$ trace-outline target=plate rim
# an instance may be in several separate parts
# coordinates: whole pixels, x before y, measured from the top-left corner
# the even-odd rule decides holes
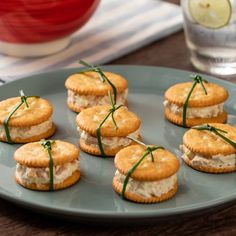
[[[6,200],[14,203],[18,205],[25,206],[29,207],[33,209],[39,209],[46,212],[55,213],[63,213],[69,216],[85,217],[89,218],[98,217],[116,219],[142,218],[145,217],[153,218],[157,218],[165,216],[169,216],[188,213],[207,209],[225,204],[236,200],[236,192],[219,198],[202,203],[195,204],[190,206],[183,206],[175,208],[167,209],[160,209],[157,211],[149,211],[145,212],[141,211],[129,212],[114,212],[103,210],[104,211],[79,209],[79,211],[74,209],[70,209],[62,207],[57,208],[39,204],[19,198],[13,195],[6,193],[0,189],[0,197]],[[109,64],[107,65],[102,65],[102,68],[133,68],[165,70],[177,71],[181,73],[190,73],[188,74],[196,73],[207,77],[214,81],[232,86],[233,85],[236,89],[236,84],[229,81],[217,78],[214,76],[187,70],[177,69],[168,67],[164,67],[148,65],[121,65],[117,64],[115,65]],[[61,72],[69,72],[73,73],[76,69],[77,70],[83,69],[83,67],[77,67],[73,68],[67,68],[45,72],[35,74],[23,77],[6,83],[0,86],[0,90],[5,87],[14,84],[23,80],[29,80],[33,77],[38,76],[45,75],[49,76]],[[142,214],[142,216],[139,215]]]

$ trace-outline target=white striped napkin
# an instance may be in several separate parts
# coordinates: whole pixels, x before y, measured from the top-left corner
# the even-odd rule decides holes
[[[72,42],[69,47],[59,53],[44,57],[23,59],[0,55],[0,84],[26,76],[45,71],[54,70],[61,68],[79,67],[78,60],[82,59],[93,64],[103,64],[122,56],[143,46],[158,39],[162,38],[182,28],[182,19],[180,7],[175,5],[157,0],[103,0],[96,12],[87,24],[81,29],[73,35]]]

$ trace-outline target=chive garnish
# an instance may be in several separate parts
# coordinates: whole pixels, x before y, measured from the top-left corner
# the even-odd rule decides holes
[[[118,128],[117,124],[114,118],[114,112],[123,106],[125,105],[121,105],[117,106],[114,101],[111,95],[110,90],[108,93],[110,99],[111,107],[109,110],[108,114],[105,117],[99,125],[97,129],[96,130],[96,135],[101,156],[104,157],[106,157],[102,143],[101,136],[101,128],[102,126],[109,117],[111,114],[112,120],[115,126],[117,130]]]
[[[205,94],[206,95],[207,95],[207,91],[203,83],[203,81],[207,83],[207,81],[202,79],[203,78],[199,75],[197,75],[189,77],[191,78],[195,81],[194,82],[186,99],[183,106],[183,127],[187,127],[186,123],[187,109],[190,97],[191,97],[193,91],[197,84],[201,84],[201,86]]]
[[[200,130],[206,130],[211,132],[223,139],[223,140],[229,144],[234,148],[236,149],[236,143],[224,136],[222,133],[227,134],[228,132],[224,130],[217,128],[208,124],[204,124],[206,125],[196,126],[192,128],[194,129],[202,131]]]
[[[92,65],[82,60],[80,60],[79,63],[84,66],[88,68],[88,69],[81,71],[78,73],[82,73],[86,72],[91,71],[98,73],[99,77],[102,82],[106,82],[112,87],[114,98],[115,104],[117,100],[117,90],[115,86],[107,77],[99,67],[97,66]]]
[[[145,158],[146,157],[147,157],[150,153],[152,162],[154,162],[154,158],[152,152],[158,149],[164,149],[163,147],[159,146],[149,146],[145,144],[138,140],[134,139],[130,137],[127,137],[138,143],[146,147],[146,150],[141,158],[129,169],[127,173],[123,184],[122,193],[122,197],[125,198],[125,193],[128,182],[130,177],[135,170]]]
[[[50,178],[48,179],[50,179],[49,186],[49,190],[52,191],[54,190],[54,181],[53,164],[53,159],[51,154],[52,146],[52,145],[55,141],[46,140],[42,140],[41,143],[41,144],[46,151],[47,151],[49,159],[49,174]]]
[[[25,104],[28,109],[29,107],[29,106],[27,102],[27,99],[31,97],[39,98],[37,97],[39,96],[25,96],[23,90],[18,91],[20,92],[20,102],[15,106],[14,106],[12,110],[4,120],[3,122],[3,126],[5,131],[6,138],[8,143],[12,144],[13,143],[11,139],[10,133],[8,125],[9,121],[12,116],[21,106],[21,105]]]

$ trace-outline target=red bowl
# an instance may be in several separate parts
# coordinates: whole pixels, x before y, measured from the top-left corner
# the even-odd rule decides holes
[[[101,0],[8,0],[6,1],[1,1],[0,6],[0,41],[11,43],[23,44],[32,43],[38,43],[51,41],[66,37],[74,32],[86,23],[97,7],[100,1]]]

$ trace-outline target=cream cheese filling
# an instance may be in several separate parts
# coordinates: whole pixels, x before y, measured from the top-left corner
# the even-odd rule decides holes
[[[28,167],[24,165],[17,163],[16,168],[16,177],[23,183],[48,184],[50,180],[49,169],[49,167],[45,168],[36,168]],[[53,168],[53,172],[54,184],[62,183],[65,180],[69,177],[77,170],[79,170],[79,162],[80,161],[76,160],[75,161],[67,163],[63,165],[54,166]]]
[[[225,155],[222,154],[214,155],[208,158],[200,155],[196,153],[194,153],[190,150],[184,145],[180,145],[180,148],[183,153],[182,158],[187,161],[191,161],[190,162],[192,165],[205,166],[217,168],[231,167],[235,167],[236,165],[236,152],[235,154]]]
[[[219,114],[223,112],[223,109],[224,103],[219,103],[221,104],[213,105],[214,106],[200,107],[193,108],[191,107],[187,108],[187,115],[186,113],[187,118],[198,118],[196,117],[203,118],[209,118],[218,116]],[[165,107],[170,109],[171,113],[176,114],[174,115],[182,116],[183,114],[183,107],[181,106],[177,106],[176,104],[172,103],[167,100],[166,99],[163,103]]]
[[[112,149],[115,148],[124,147],[130,145],[132,142],[133,141],[126,137],[101,137],[103,147]],[[97,140],[97,138],[92,136],[88,133],[86,131],[82,130],[79,127],[77,128],[80,134],[80,139],[84,141],[86,144],[96,148],[99,148]],[[129,136],[135,139],[138,139],[139,137],[140,132],[139,129],[134,132],[129,134]]]
[[[45,133],[52,128],[53,123],[51,118],[48,119],[48,120],[37,125],[26,127],[13,127],[9,126],[9,128],[10,134],[12,139],[17,138],[19,138],[24,139],[33,137],[40,134]],[[6,137],[5,132],[3,125],[0,125],[0,136],[1,138],[5,138]]]
[[[177,182],[177,175],[175,174],[165,179],[164,179],[156,181],[142,181],[134,180],[133,178],[129,178],[128,185],[127,183],[126,191],[146,198],[155,197],[159,197],[164,194],[169,192],[170,190],[174,188],[174,187]],[[117,170],[115,173],[115,176],[118,182],[123,185],[126,176],[122,174]]]
[[[85,108],[88,107],[100,105],[105,105],[110,104],[110,101],[108,95],[103,96],[89,95],[80,95],[76,93],[71,90],[68,90],[68,96],[67,101],[68,103],[73,104],[77,107]],[[117,103],[118,105],[123,104],[125,105],[127,99],[128,93],[128,89],[126,89],[126,90],[122,92],[117,94]]]

